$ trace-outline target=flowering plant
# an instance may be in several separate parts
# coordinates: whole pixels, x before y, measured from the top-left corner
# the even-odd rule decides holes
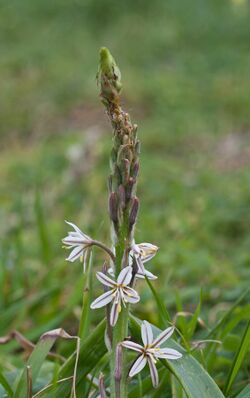
[[[113,146],[110,159],[111,169],[111,174],[109,178],[109,212],[111,223],[112,250],[100,242],[94,240],[84,233],[73,223],[68,223],[74,230],[67,235],[63,240],[65,247],[72,250],[67,260],[71,262],[82,258],[85,272],[87,259],[91,248],[95,245],[100,247],[109,254],[110,262],[110,267],[108,271],[112,279],[107,274],[107,270],[97,271],[96,276],[104,287],[104,293],[92,302],[91,309],[95,309],[103,307],[107,307],[107,331],[108,347],[111,347],[110,364],[111,379],[110,384],[110,391],[111,397],[127,398],[127,388],[126,353],[119,354],[121,346],[140,352],[140,356],[129,371],[129,376],[136,375],[148,362],[154,388],[158,386],[158,375],[155,363],[158,358],[173,359],[180,359],[183,355],[174,349],[160,349],[159,345],[172,335],[175,327],[170,327],[154,340],[151,327],[145,320],[142,324],[142,338],[144,346],[127,340],[129,331],[128,327],[130,304],[136,304],[140,299],[139,295],[135,289],[137,279],[149,279],[154,280],[158,277],[146,269],[144,264],[153,258],[159,249],[156,245],[149,243],[135,244],[134,231],[139,208],[139,200],[136,195],[136,191],[139,166],[140,143],[137,136],[137,126],[131,122],[129,115],[123,111],[120,105],[120,92],[122,87],[120,71],[114,59],[106,47],[100,49],[100,61],[97,79],[100,89],[100,96],[112,125],[113,129]],[[101,383],[103,389],[105,384]]]

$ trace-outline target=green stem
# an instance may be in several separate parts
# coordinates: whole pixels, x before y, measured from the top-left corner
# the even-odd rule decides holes
[[[120,342],[121,342],[127,337],[128,333],[129,306],[127,305],[126,307],[122,307],[117,323],[113,329],[112,344],[112,349],[110,366],[111,374],[111,381],[110,386],[111,398],[127,398],[127,384],[126,380],[127,376],[126,367],[126,353],[124,349],[122,352],[122,358],[120,366],[122,372],[118,376],[116,370],[117,365],[116,350]],[[118,276],[122,268],[122,263],[124,254],[126,250],[128,242],[128,216],[126,211],[125,211],[123,224],[120,230],[118,241],[116,247],[116,265],[115,269],[116,277]]]

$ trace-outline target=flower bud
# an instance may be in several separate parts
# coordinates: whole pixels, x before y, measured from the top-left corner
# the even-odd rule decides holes
[[[118,189],[118,192],[119,204],[122,209],[125,207],[125,190],[123,186],[124,185],[120,185]]]
[[[116,224],[118,221],[118,200],[116,192],[111,192],[111,193],[109,197],[109,212],[111,220]]]
[[[123,159],[122,163],[121,164],[121,168],[122,182],[123,184],[127,184],[129,178],[130,170],[130,163],[128,159]]]
[[[126,189],[126,201],[129,201],[133,195],[133,191],[135,186],[135,182],[136,182],[134,178],[130,177],[127,184]]]
[[[132,199],[132,203],[129,216],[129,223],[131,229],[133,225],[134,225],[136,221],[139,208],[139,201],[137,197],[135,197]]]
[[[135,178],[138,176],[139,168],[139,162],[137,162],[139,161],[135,162],[132,168],[131,172],[131,176]]]

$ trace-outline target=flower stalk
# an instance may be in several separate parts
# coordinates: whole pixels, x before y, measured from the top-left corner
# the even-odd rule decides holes
[[[98,83],[100,87],[100,96],[105,108],[113,129],[113,146],[110,158],[111,174],[109,178],[109,212],[111,223],[111,235],[116,257],[113,272],[117,280],[123,268],[127,267],[130,261],[129,256],[134,240],[134,227],[136,223],[139,206],[139,201],[136,195],[137,178],[139,169],[139,161],[140,145],[137,135],[137,126],[131,122],[129,115],[120,107],[120,92],[122,87],[120,71],[114,59],[110,53],[106,48],[101,48],[99,70],[97,76]],[[123,398],[127,397],[126,378],[126,353],[122,354],[120,366],[121,372],[119,376],[119,384],[117,381],[117,368],[116,347],[124,340],[128,333],[128,316],[129,306],[121,306],[119,317],[115,325],[112,330],[112,347],[110,369],[111,367],[111,384],[110,389],[112,398],[118,397]],[[132,267],[132,276],[130,282],[130,288],[137,270],[136,267]]]

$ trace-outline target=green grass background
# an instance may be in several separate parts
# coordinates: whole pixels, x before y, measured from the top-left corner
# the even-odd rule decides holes
[[[0,150],[0,334],[4,335],[15,328],[34,340],[49,328],[61,326],[73,333],[77,330],[81,302],[80,263],[65,263],[65,253],[61,248],[61,240],[68,232],[63,219],[74,222],[89,235],[109,243],[109,228],[106,181],[109,170],[108,162],[112,133],[99,98],[95,80],[99,47],[105,45],[111,50],[123,72],[123,106],[139,126],[139,134],[142,144],[141,167],[138,193],[141,203],[136,235],[137,242],[148,241],[158,245],[161,249],[149,269],[161,276],[155,284],[173,316],[176,312],[176,294],[180,295],[185,310],[193,311],[199,300],[199,291],[203,289],[202,318],[210,328],[249,285],[250,267],[250,123],[249,115],[250,93],[250,9],[248,1],[240,0],[168,0],[129,0],[125,1],[75,0],[13,0],[0,2]],[[210,370],[221,385],[243,331],[244,319],[231,336],[233,343],[220,348],[219,360]],[[137,314],[156,323],[159,319],[150,292],[140,282],[141,303],[137,308]],[[8,369],[21,364],[22,359],[9,345],[0,349],[0,364]],[[239,385],[249,379],[249,364],[246,360],[239,375]],[[100,268],[104,258],[96,251],[93,263]],[[93,314],[93,323],[104,315],[101,309]]]

